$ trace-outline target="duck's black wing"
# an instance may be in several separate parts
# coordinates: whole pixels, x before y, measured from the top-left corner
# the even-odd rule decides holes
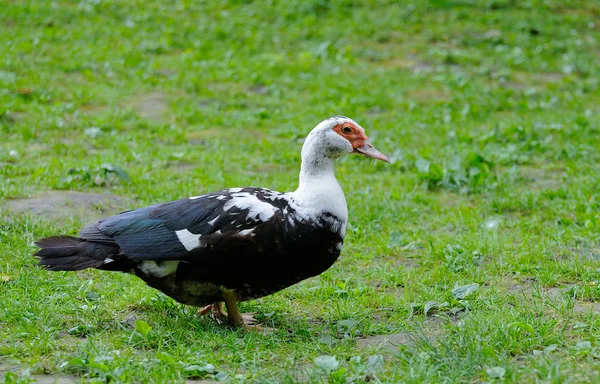
[[[202,256],[204,249],[221,246],[236,247],[236,242],[244,246],[253,235],[253,231],[262,224],[283,219],[282,212],[288,203],[285,194],[261,188],[235,188],[124,212],[89,225],[80,231],[80,238],[60,236],[40,240],[36,244],[42,248],[36,255],[41,258],[40,263],[52,270],[77,270],[91,267],[120,270],[120,264],[126,261],[140,263],[144,262],[189,261]]]

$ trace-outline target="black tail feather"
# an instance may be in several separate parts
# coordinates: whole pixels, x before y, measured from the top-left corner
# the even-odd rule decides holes
[[[67,236],[55,236],[38,240],[35,244],[41,248],[35,255],[40,258],[39,264],[44,266],[49,270],[55,271],[62,270],[74,271],[89,268],[99,268],[118,259],[123,258],[119,254],[119,248],[114,246],[99,243],[91,242],[75,237]]]

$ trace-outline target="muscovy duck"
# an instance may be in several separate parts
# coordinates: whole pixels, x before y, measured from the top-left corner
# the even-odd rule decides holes
[[[352,119],[342,116],[336,116],[323,121],[312,130],[303,144],[299,187],[293,192],[283,193],[263,188],[248,187],[228,189],[124,212],[101,220],[83,228],[78,237],[56,236],[37,240],[39,264],[52,271],[67,270],[72,271],[93,268],[134,274],[156,289],[184,304],[204,307],[200,313],[212,312],[217,316],[226,316],[233,326],[244,327],[245,323],[237,307],[237,302],[267,296],[327,270],[339,257],[346,229],[348,214],[345,196],[334,174],[334,161],[343,155],[355,153],[388,162],[388,158],[372,146],[363,128]],[[222,301],[226,304],[227,314],[222,311]]]

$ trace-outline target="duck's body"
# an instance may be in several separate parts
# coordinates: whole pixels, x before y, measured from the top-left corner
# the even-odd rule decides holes
[[[89,268],[133,273],[150,285],[184,304],[202,306],[225,301],[233,325],[243,325],[234,302],[258,298],[269,295],[328,269],[340,255],[348,218],[345,196],[333,172],[334,160],[345,152],[357,150],[371,157],[388,160],[371,146],[362,129],[349,118],[337,117],[323,122],[312,131],[303,147],[299,188],[295,192],[283,193],[263,188],[234,188],[129,211],[101,220],[82,229],[79,238],[64,236],[52,237],[38,241],[40,263],[51,270],[77,270]],[[330,132],[351,126],[362,141],[358,147],[340,142]]]
[[[235,290],[239,301],[254,299],[271,294],[309,277],[317,275],[331,266],[339,256],[343,240],[346,218],[339,218],[328,212],[317,216],[305,215],[291,195],[257,188],[235,188],[122,213],[102,220],[83,229],[73,251],[72,261],[67,257],[43,259],[42,263],[54,270],[66,269],[71,270],[92,267],[101,269],[134,273],[155,288],[185,304],[200,306],[222,301],[222,289]],[[46,241],[74,241],[69,238],[58,237]],[[88,249],[94,252],[87,257],[81,255]]]

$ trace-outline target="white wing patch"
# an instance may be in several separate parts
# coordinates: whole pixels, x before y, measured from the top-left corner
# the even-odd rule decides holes
[[[238,234],[244,236],[249,234],[253,232],[253,229],[244,229],[246,230],[239,231]]]
[[[139,269],[146,274],[151,275],[155,277],[160,278],[164,277],[175,272],[180,261],[164,261],[159,264],[154,261],[144,261],[138,265]]]
[[[264,188],[260,188],[263,193],[264,198],[274,201],[278,199],[283,199],[281,198],[288,200],[286,194],[268,189]]]
[[[275,214],[277,208],[270,204],[260,200],[254,195],[243,192],[241,193],[237,193],[233,195],[232,199],[226,202],[223,209],[226,211],[234,207],[240,210],[248,210],[247,219],[254,219],[257,217],[263,222],[267,220]]]
[[[193,200],[203,197],[203,195],[201,195],[197,196],[189,197],[190,200]]]
[[[200,240],[201,234],[194,234],[190,232],[186,229],[175,231],[178,238],[186,250],[190,251],[196,248],[200,247]]]

